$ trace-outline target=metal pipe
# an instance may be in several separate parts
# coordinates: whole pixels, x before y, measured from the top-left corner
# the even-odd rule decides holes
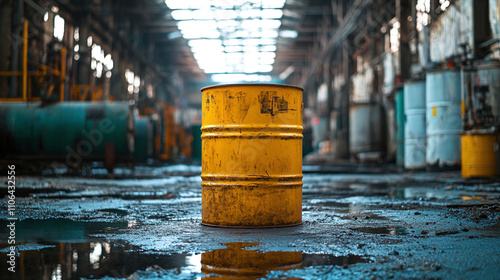
[[[64,101],[65,80],[66,68],[66,47],[62,47],[61,52],[61,57],[60,76],[60,80],[61,78],[60,85],[60,100],[61,102]]]
[[[467,70],[462,67],[460,73],[460,77],[462,85],[461,90],[461,113],[464,130],[470,129],[472,124],[471,121],[472,119],[470,114],[471,114],[472,99],[470,98],[470,94],[468,85],[470,77]]]
[[[29,24],[28,20],[24,21],[23,42],[23,70],[22,81],[23,79],[22,92],[23,100],[26,101],[27,99],[28,69],[28,38]]]
[[[424,58],[423,65],[424,63],[423,67],[425,68],[428,68],[430,63],[429,64],[430,58],[429,37],[428,33],[429,31],[427,25],[422,27],[423,39],[422,45],[423,47],[423,60]]]

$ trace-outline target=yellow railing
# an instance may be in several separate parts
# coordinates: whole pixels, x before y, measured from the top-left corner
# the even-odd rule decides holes
[[[57,58],[55,68],[52,68],[42,64],[36,64],[37,70],[35,71],[28,71],[28,38],[29,24],[28,20],[24,20],[23,41],[23,50],[22,71],[0,71],[0,76],[8,77],[15,76],[22,76],[22,98],[0,98],[0,102],[14,102],[35,101],[39,101],[41,97],[31,97],[31,81],[32,77],[39,78],[49,75],[55,76],[59,78],[59,100],[64,102],[64,83],[66,68],[66,48],[62,46],[60,58],[60,64]],[[55,85],[50,85],[46,96],[51,96],[54,91]]]

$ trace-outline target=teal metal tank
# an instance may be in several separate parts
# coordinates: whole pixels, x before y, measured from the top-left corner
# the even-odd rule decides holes
[[[202,162],[201,161],[201,151],[202,147],[201,132],[201,126],[202,125],[198,124],[196,125],[192,125],[191,128],[193,138],[192,145],[192,154],[193,160]]]
[[[306,126],[303,131],[302,150],[302,156],[304,157],[313,152],[314,151],[313,146],[313,138],[312,129],[310,126]]]
[[[12,103],[0,103],[0,129],[5,136],[0,139],[0,158],[34,159],[38,160],[53,159],[65,159],[67,164],[75,166],[85,159],[90,160],[102,160],[105,156],[105,145],[112,143],[114,154],[117,158],[131,156],[134,146],[133,141],[134,125],[132,113],[127,102],[102,103],[80,102],[68,102],[51,104],[31,103]]]
[[[461,145],[460,134],[463,129],[461,111],[461,88],[460,71],[446,70],[432,72],[428,72],[426,76],[426,135],[427,139],[426,156],[427,169],[441,169],[456,168],[460,167],[461,161]]]
[[[384,132],[385,128],[384,112],[382,106],[377,104],[365,103],[354,103],[350,105],[349,118],[349,146],[351,155],[357,157],[359,153],[372,152],[385,152]]]
[[[395,107],[396,139],[396,164],[399,166],[403,166],[404,162],[405,150],[404,140],[405,122],[404,108],[405,104],[405,91],[403,87],[402,87],[397,90],[395,98]]]
[[[405,113],[404,144],[404,167],[407,169],[420,169],[425,168],[426,164],[426,113],[425,92],[426,84],[424,80],[408,82],[404,83]]]
[[[153,154],[154,146],[154,130],[152,118],[140,116],[136,116],[134,119],[135,125],[135,137],[134,144],[135,146],[133,156],[134,160],[142,161],[147,159],[152,158]]]

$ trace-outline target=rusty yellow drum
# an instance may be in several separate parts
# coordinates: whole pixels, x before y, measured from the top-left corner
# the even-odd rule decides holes
[[[481,177],[493,177],[497,176],[497,149],[498,151],[497,133],[486,131],[470,131],[472,132],[467,132],[461,135],[462,171],[462,178]]]
[[[202,89],[202,205],[202,224],[227,227],[273,227],[299,225],[302,219],[302,89],[294,86],[271,84],[231,84],[206,87]]]

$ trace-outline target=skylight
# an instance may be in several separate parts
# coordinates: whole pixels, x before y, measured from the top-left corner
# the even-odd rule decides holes
[[[277,39],[280,34],[279,30],[283,13],[282,9],[286,0],[165,0],[166,5],[172,10],[171,15],[177,21],[177,25],[182,35],[186,39],[199,66],[205,73],[211,74],[212,80],[217,82],[234,81],[268,81],[272,79],[269,74],[273,69]]]

